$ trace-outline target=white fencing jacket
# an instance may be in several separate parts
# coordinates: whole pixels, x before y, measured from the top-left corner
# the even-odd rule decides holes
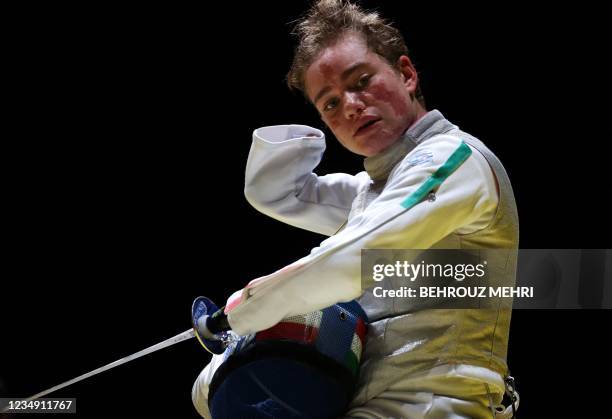
[[[374,248],[405,249],[452,248],[516,248],[518,244],[518,218],[510,181],[499,160],[477,139],[461,131],[434,109],[422,117],[389,149],[364,161],[366,171],[353,175],[339,173],[320,176],[313,173],[326,147],[322,131],[303,125],[282,125],[255,129],[246,169],[245,194],[249,202],[261,212],[290,225],[330,236],[306,256],[276,272],[254,280],[229,298],[225,309],[233,331],[243,336],[271,327],[284,318],[324,308],[336,303],[358,298],[371,321],[360,376],[360,387],[352,405],[363,404],[406,375],[449,364],[465,366],[466,374],[481,378],[485,377],[503,393],[502,376],[507,373],[506,358],[510,313],[499,310],[425,310],[414,312],[374,304],[361,285],[361,249]],[[195,383],[193,400],[205,399],[207,392],[206,382]],[[502,261],[503,268],[515,272],[515,260]],[[213,377],[210,370],[204,371],[199,380]]]

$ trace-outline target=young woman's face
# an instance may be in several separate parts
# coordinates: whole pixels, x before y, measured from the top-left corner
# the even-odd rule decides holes
[[[306,71],[305,76],[306,94],[319,112],[323,120],[342,144],[351,151],[359,155],[370,156],[380,153],[398,140],[407,128],[419,118],[424,111],[413,98],[417,83],[417,75],[408,57],[402,56],[398,62],[398,69],[394,69],[379,55],[369,50],[364,40],[357,34],[349,33],[330,46],[324,49]]]

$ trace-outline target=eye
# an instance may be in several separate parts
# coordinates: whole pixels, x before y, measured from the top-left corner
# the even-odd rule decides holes
[[[337,98],[333,98],[326,102],[323,108],[323,111],[326,112],[330,111],[336,108],[338,104],[338,100]]]
[[[371,75],[367,74],[363,74],[358,80],[355,86],[356,86],[357,89],[361,89],[365,88],[368,84],[371,77]]]

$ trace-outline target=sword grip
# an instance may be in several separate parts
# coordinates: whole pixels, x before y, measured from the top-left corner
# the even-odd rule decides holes
[[[206,319],[206,328],[214,335],[230,330],[231,328],[228,321],[227,316],[223,311],[223,308],[222,308]]]

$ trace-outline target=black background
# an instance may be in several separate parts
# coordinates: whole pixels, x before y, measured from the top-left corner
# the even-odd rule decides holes
[[[222,304],[229,294],[257,276],[271,272],[307,254],[323,237],[281,224],[254,211],[243,198],[244,169],[253,129],[267,124],[300,123],[321,127],[322,123],[301,97],[289,93],[284,83],[293,45],[289,22],[300,16],[307,1],[252,4],[229,3],[196,9],[143,6],[139,8],[31,6],[17,10],[5,10],[4,89],[3,179],[2,190],[4,258],[0,292],[0,396],[25,397],[189,329],[190,301],[203,294]],[[495,7],[454,8],[368,1],[401,27],[418,70],[429,109],[439,109],[454,123],[483,140],[502,160],[512,180],[520,215],[522,248],[608,248],[609,210],[608,142],[611,138],[606,61],[609,39],[604,37],[604,13],[587,5],[534,9],[533,5],[516,3]],[[522,394],[521,418],[537,418],[561,411],[570,416],[600,417],[596,409],[605,401],[605,385],[595,384],[608,371],[606,311],[521,311],[514,312],[508,361]],[[209,357],[193,339],[55,393],[56,397],[77,397],[78,416],[197,417],[189,399],[193,381]],[[328,150],[318,172],[361,171],[361,161],[337,145],[330,134]]]

